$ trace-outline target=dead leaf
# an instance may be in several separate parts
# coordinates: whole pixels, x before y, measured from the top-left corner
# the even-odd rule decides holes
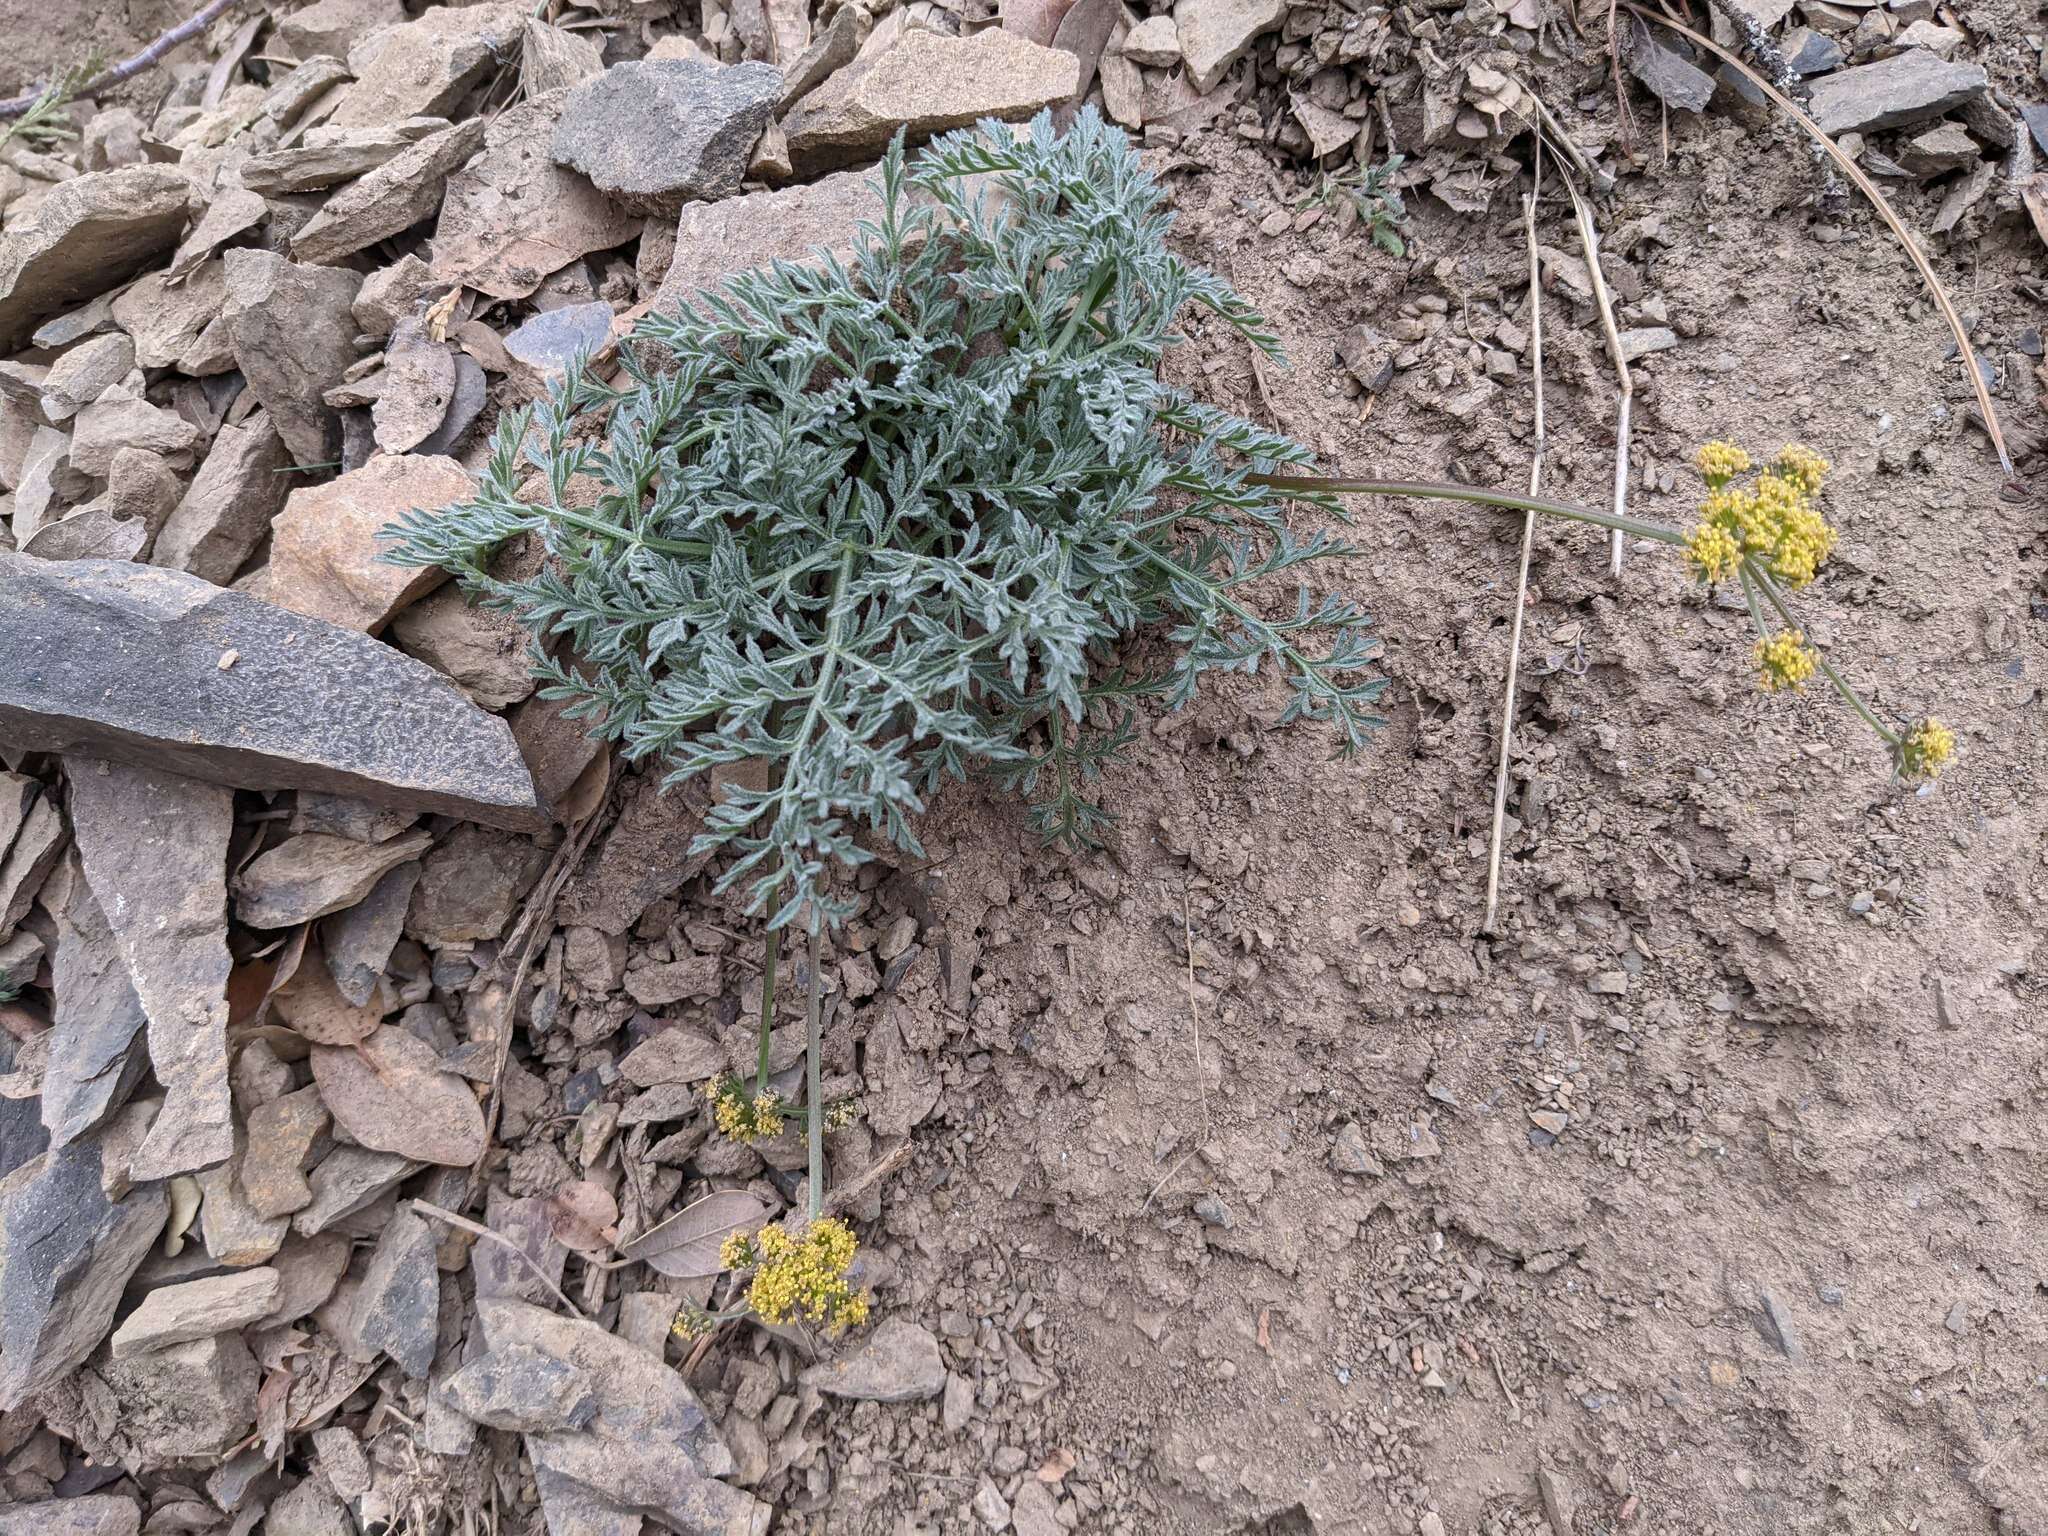
[[[428,306],[423,315],[423,325],[426,336],[436,343],[447,341],[450,323],[463,292],[463,285],[457,284],[443,296]]]
[[[278,1016],[315,1046],[350,1046],[375,1034],[388,1010],[381,985],[373,992],[370,1003],[360,1007],[349,1002],[336,986],[317,939],[305,943],[305,952],[289,982],[276,990],[271,1000]]]
[[[548,1201],[551,1230],[554,1237],[565,1246],[580,1253],[603,1252],[615,1241],[618,1207],[612,1195],[595,1183],[586,1180],[573,1183],[556,1192]]]
[[[662,1275],[682,1279],[716,1275],[726,1268],[719,1260],[719,1249],[726,1237],[736,1231],[757,1229],[770,1219],[774,1211],[751,1195],[738,1191],[717,1191],[702,1197],[620,1249],[623,1258],[644,1261]]]
[[[469,1166],[482,1155],[486,1138],[484,1114],[466,1081],[441,1069],[434,1048],[401,1027],[386,1026],[359,1043],[348,1047],[316,1046],[312,1052],[314,1078],[336,1123],[364,1147],[443,1166]]]

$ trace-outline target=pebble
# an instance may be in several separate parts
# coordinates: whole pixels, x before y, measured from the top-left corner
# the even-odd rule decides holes
[[[1228,1207],[1213,1193],[1201,1197],[1194,1204],[1194,1212],[1206,1224],[1228,1230],[1234,1227],[1234,1219]]]

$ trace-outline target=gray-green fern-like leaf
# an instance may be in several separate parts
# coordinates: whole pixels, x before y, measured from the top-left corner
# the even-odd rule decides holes
[[[1132,736],[1130,701],[1151,694],[1184,704],[1204,671],[1275,668],[1292,690],[1288,715],[1326,722],[1349,752],[1378,725],[1367,616],[1345,599],[1303,591],[1273,618],[1248,585],[1350,548],[1327,536],[1290,533],[1279,494],[1246,479],[1252,471],[1309,462],[1299,446],[1166,387],[1156,370],[1183,310],[1204,307],[1277,357],[1279,345],[1240,298],[1169,251],[1163,198],[1120,133],[1089,111],[1062,136],[1042,116],[1024,137],[996,122],[940,138],[910,165],[899,140],[879,168],[882,216],[862,227],[853,257],[746,272],[694,305],[643,319],[623,355],[629,382],[614,390],[578,367],[534,410],[506,416],[474,499],[402,520],[388,559],[447,568],[473,593],[527,627],[546,696],[570,700],[595,733],[681,778],[753,758],[772,767],[771,788],[727,791],[699,840],[775,925],[837,920],[830,870],[870,857],[854,840],[864,825],[917,852],[913,820],[938,780],[984,765],[1026,796],[1048,838],[1091,842],[1106,818],[1083,790]],[[1157,675],[1106,665],[1135,631],[1163,623],[1175,649]],[[537,575],[507,580],[489,570],[498,546],[526,534],[548,555]]]

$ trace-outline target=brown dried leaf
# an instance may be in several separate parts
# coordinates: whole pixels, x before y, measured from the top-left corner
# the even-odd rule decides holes
[[[586,1180],[571,1184],[556,1192],[547,1202],[552,1235],[566,1247],[584,1254],[601,1252],[609,1248],[617,1235],[618,1206],[611,1194],[596,1184]]]
[[[620,1249],[622,1257],[646,1262],[660,1274],[681,1279],[709,1276],[723,1272],[718,1250],[727,1236],[736,1231],[757,1229],[774,1215],[770,1207],[741,1191],[718,1191],[700,1198]]]
[[[315,1082],[335,1122],[364,1147],[420,1161],[448,1166],[470,1166],[482,1155],[487,1137],[483,1112],[471,1087],[461,1078],[442,1070],[433,1047],[400,1027],[386,1026],[359,1043],[348,1047],[315,1046],[312,1055]]]
[[[373,994],[369,1003],[358,1008],[338,991],[317,939],[306,942],[305,952],[288,984],[278,988],[271,999],[277,1015],[309,1041],[320,1046],[350,1046],[375,1034],[388,1010],[381,985]]]

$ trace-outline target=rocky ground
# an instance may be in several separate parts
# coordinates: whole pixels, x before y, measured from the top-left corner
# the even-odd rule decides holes
[[[1747,81],[1671,33],[1542,0],[1413,6],[1225,0],[919,3],[242,1],[154,66],[0,148],[0,1533],[832,1532],[1409,1533],[2048,1531],[2048,1373],[2040,695],[2048,536],[1986,440],[1966,371],[1906,256]],[[803,1177],[795,1134],[752,1150],[711,1134],[705,1083],[752,1058],[761,933],[689,847],[710,787],[658,794],[535,694],[518,633],[427,573],[376,562],[379,527],[466,494],[495,420],[646,313],[757,262],[843,245],[874,203],[863,173],[890,137],[1089,100],[1137,134],[1180,211],[1176,240],[1266,311],[1297,364],[1283,373],[1201,326],[1169,366],[1212,399],[1292,432],[1338,469],[1526,485],[1534,443],[1533,316],[1521,209],[1541,110],[1594,198],[1599,278],[1549,162],[1538,214],[1549,493],[1597,503],[1612,493],[1617,396],[1595,288],[1606,287],[1633,371],[1631,507],[1683,522],[1700,441],[1811,442],[1837,465],[1827,504],[1844,542],[1812,597],[1813,628],[1894,716],[1951,719],[1964,755],[1937,787],[1901,789],[1871,735],[1828,696],[1762,699],[1748,688],[1746,618],[1642,547],[1615,577],[1585,531],[1537,530],[1499,924],[1480,931],[1519,522],[1472,509],[1361,504],[1358,592],[1380,619],[1389,721],[1370,753],[1335,763],[1250,679],[1153,718],[1104,789],[1121,818],[1100,855],[1041,851],[1013,801],[968,788],[932,810],[921,863],[862,870],[859,911],[827,956],[826,1072],[861,1108],[830,1144],[831,1181],[862,1238],[876,1320],[841,1341],[737,1326],[695,1343],[670,1330],[717,1268],[667,1217],[707,1191],[777,1214]],[[1743,0],[1693,23],[1792,86],[1918,233],[1963,314],[2023,482],[2038,478],[2048,136],[2038,18],[2003,4]],[[110,0],[59,19],[0,3],[0,91],[136,50],[186,11]],[[775,1069],[801,1054],[800,990],[786,987]]]

